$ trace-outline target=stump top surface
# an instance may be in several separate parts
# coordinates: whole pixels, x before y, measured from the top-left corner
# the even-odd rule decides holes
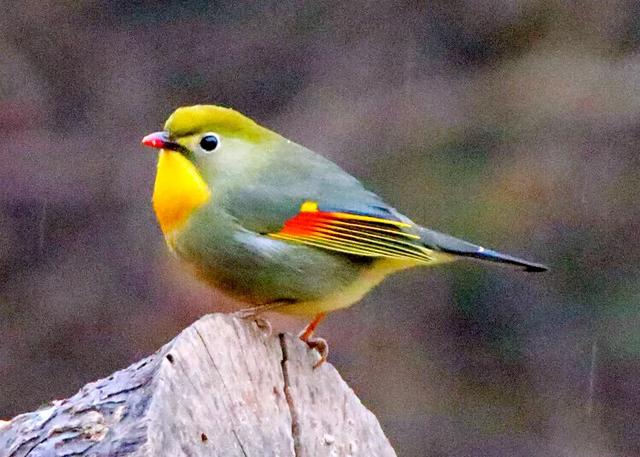
[[[374,416],[363,405],[331,365],[326,363],[316,370],[312,368],[318,356],[292,335],[265,335],[252,323],[221,314],[213,314],[201,318],[154,354],[108,377],[86,385],[72,398],[52,402],[49,406],[18,416],[0,428],[0,457],[85,455],[98,456],[240,456],[395,456],[394,452]]]

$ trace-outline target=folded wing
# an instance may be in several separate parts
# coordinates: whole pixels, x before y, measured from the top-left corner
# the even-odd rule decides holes
[[[433,260],[432,251],[424,246],[421,241],[421,237],[413,229],[413,225],[400,220],[350,212],[320,210],[317,203],[309,201],[303,204],[298,214],[286,221],[280,231],[268,235],[273,238],[291,241],[347,254],[362,256],[408,260],[427,263]]]

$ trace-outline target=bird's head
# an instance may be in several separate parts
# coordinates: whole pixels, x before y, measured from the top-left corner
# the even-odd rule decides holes
[[[234,149],[241,143],[256,143],[268,139],[273,133],[242,114],[232,109],[214,105],[197,105],[186,107],[181,107],[174,111],[165,123],[163,131],[150,134],[144,137],[142,141],[144,145],[164,150],[177,152],[197,164],[201,163],[203,158],[209,157],[214,153],[219,156],[225,150]]]
[[[259,125],[249,118],[232,109],[213,105],[197,105],[178,108],[167,120],[163,131],[150,134],[144,137],[142,141],[144,145],[160,150],[157,173],[154,188],[153,200],[154,208],[163,232],[168,236],[183,226],[193,211],[208,202],[211,197],[217,176],[260,160],[255,151],[263,148],[278,135]]]

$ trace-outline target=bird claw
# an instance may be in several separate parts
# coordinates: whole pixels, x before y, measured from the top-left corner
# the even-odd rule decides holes
[[[271,323],[267,320],[263,318],[256,316],[254,318],[254,322],[258,328],[266,337],[270,337],[271,336],[273,331]]]
[[[320,355],[320,359],[313,365],[313,369],[316,369],[326,362],[329,354],[329,347],[327,342],[325,339],[318,337],[310,337],[306,339],[299,338],[304,341],[311,350],[315,349],[318,353]]]
[[[252,320],[261,331],[268,337],[272,335],[272,326],[270,322],[264,318],[260,317],[255,309],[251,308],[247,309],[241,310],[231,314],[235,317],[246,320]]]
[[[313,369],[320,367],[327,359],[329,351],[328,344],[325,339],[312,336],[315,330],[327,313],[323,312],[315,315],[313,319],[303,330],[298,336],[300,340],[306,343],[310,349],[316,349],[320,356],[320,359],[313,365]]]

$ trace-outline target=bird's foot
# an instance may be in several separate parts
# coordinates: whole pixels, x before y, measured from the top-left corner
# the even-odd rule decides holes
[[[307,339],[301,341],[304,341],[310,349],[314,349],[320,354],[320,359],[313,365],[313,369],[317,369],[319,367],[327,360],[329,352],[328,342],[324,339],[319,337],[310,337]]]
[[[298,336],[300,340],[304,341],[310,349],[316,349],[320,355],[320,359],[314,364],[313,368],[315,369],[322,365],[327,360],[328,354],[328,343],[323,338],[313,337],[313,333],[326,314],[327,313],[318,313],[313,319],[303,330]]]
[[[254,321],[256,325],[263,333],[266,337],[270,337],[273,333],[273,329],[271,324],[267,319],[256,316],[255,315],[254,320]]]
[[[261,331],[268,337],[272,335],[272,326],[270,322],[264,318],[259,316],[259,310],[256,308],[248,308],[236,312],[232,314],[235,317],[246,320],[252,320]]]

